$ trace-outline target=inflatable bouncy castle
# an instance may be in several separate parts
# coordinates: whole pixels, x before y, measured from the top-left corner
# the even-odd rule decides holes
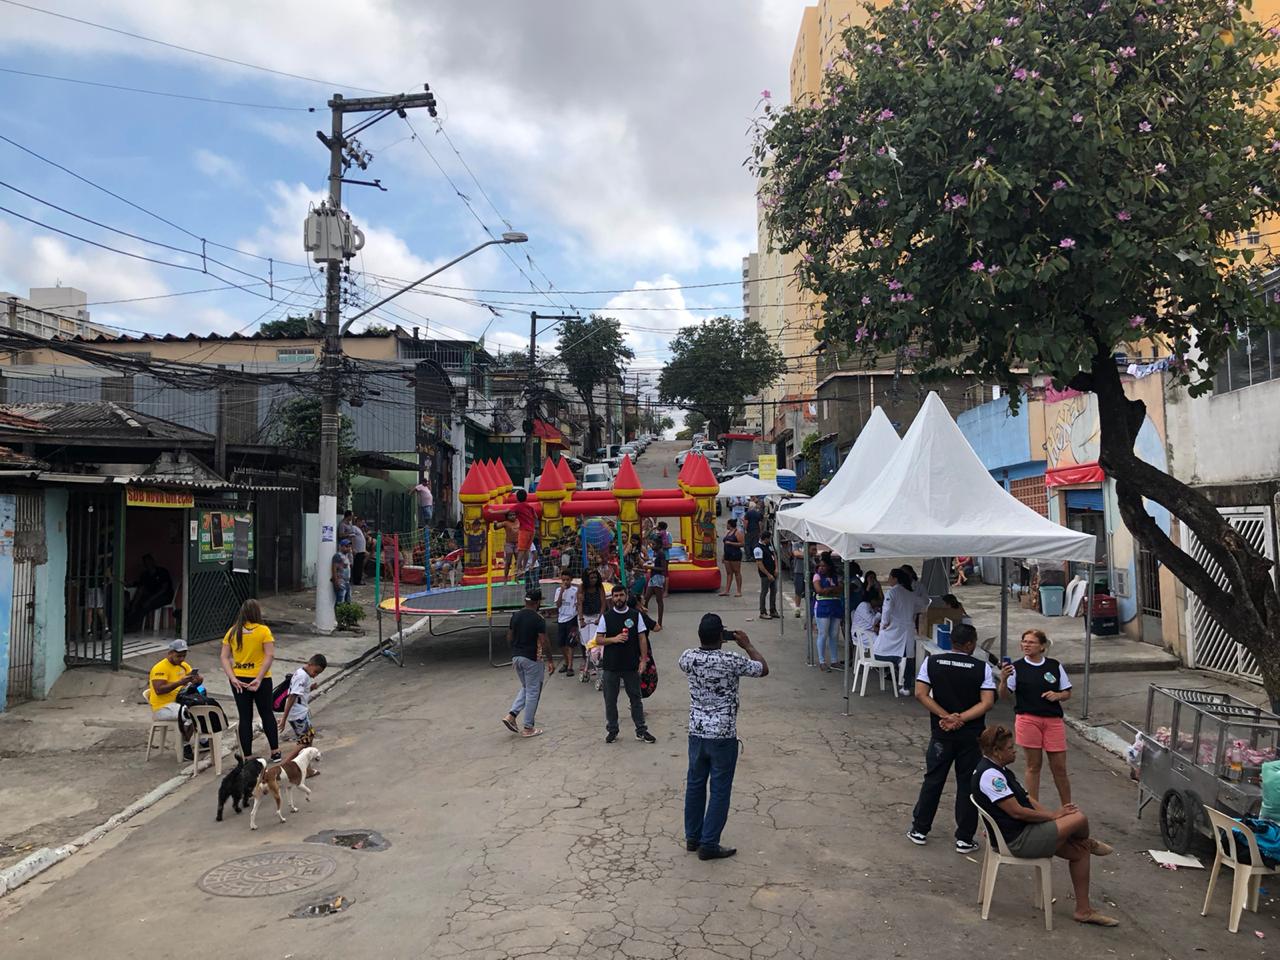
[[[720,584],[716,546],[715,499],[719,486],[706,459],[691,453],[680,470],[676,487],[644,490],[628,456],[623,459],[610,491],[579,491],[566,461],[546,459],[536,489],[529,499],[539,517],[539,539],[544,543],[554,543],[566,529],[578,529],[596,518],[611,518],[625,540],[640,532],[644,519],[679,519],[679,537],[673,529],[669,559],[669,589],[682,591],[719,590]],[[485,583],[490,565],[500,574],[502,569],[502,535],[490,536],[491,524],[502,520],[515,498],[511,478],[500,461],[474,461],[458,491],[463,506],[464,552],[463,584]]]

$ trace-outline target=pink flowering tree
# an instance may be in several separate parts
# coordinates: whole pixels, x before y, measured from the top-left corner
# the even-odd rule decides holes
[[[850,29],[817,102],[778,110],[766,104],[752,155],[769,224],[784,251],[803,250],[799,280],[824,298],[825,337],[846,352],[915,351],[914,366],[928,374],[967,374],[1004,385],[1015,405],[1028,371],[1098,396],[1102,467],[1114,479],[1122,517],[1130,529],[1259,661],[1271,696],[1280,698],[1280,601],[1270,567],[1199,493],[1136,457],[1134,443],[1146,410],[1125,394],[1115,355],[1136,339],[1156,339],[1176,357],[1172,375],[1194,395],[1210,388],[1214,370],[1239,335],[1275,322],[1257,291],[1262,266],[1230,239],[1280,209],[1280,146],[1275,99],[1279,57],[1275,29],[1252,18],[1249,0],[985,0],[900,0],[871,13],[867,27]],[[1166,536],[1143,508],[1143,497],[1165,506],[1192,530],[1224,572],[1225,587]]]

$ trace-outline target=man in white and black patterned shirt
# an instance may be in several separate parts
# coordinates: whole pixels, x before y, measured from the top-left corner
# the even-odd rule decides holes
[[[733,856],[737,849],[721,846],[720,837],[727,819],[738,750],[736,718],[739,707],[739,677],[765,677],[769,671],[768,665],[744,632],[726,630],[719,615],[708,613],[702,619],[698,629],[700,648],[685,650],[679,661],[679,668],[688,675],[691,700],[689,728],[689,759],[685,805],[686,849],[698,852],[700,860],[710,860]],[[734,640],[747,654],[746,658],[721,649],[726,640]],[[710,796],[708,801],[708,778],[710,782]]]

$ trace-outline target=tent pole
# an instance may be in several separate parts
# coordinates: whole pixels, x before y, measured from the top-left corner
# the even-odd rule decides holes
[[[1089,715],[1089,704],[1091,660],[1092,612],[1094,581],[1094,563],[1089,563],[1087,567],[1087,576],[1085,596],[1085,617],[1083,697],[1081,719],[1087,719]]]
[[[1000,615],[1000,651],[1001,663],[1008,654],[1008,569],[1007,557],[999,557],[1000,565],[1000,582],[1001,592]]]
[[[843,672],[844,715],[849,717],[850,701],[849,676],[850,646],[852,640],[851,623],[849,615],[849,607],[851,598],[850,581],[850,563],[846,558],[843,562],[844,584],[844,614],[842,619],[847,628],[842,642],[845,647],[843,659],[844,663]]]
[[[807,538],[802,545],[804,557],[805,585],[805,594],[806,610],[805,614],[806,632],[806,665],[814,666],[813,605],[813,596],[812,573],[810,565],[810,557]]]
[[[780,580],[781,568],[781,559],[780,536],[776,509],[773,524],[773,543],[775,580],[774,585],[775,602],[779,603],[785,611],[783,600],[784,596]],[[779,638],[783,638],[785,631],[785,616],[779,616]]]

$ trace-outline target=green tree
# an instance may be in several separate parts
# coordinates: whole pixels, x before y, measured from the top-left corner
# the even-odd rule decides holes
[[[600,446],[600,431],[604,421],[595,413],[595,391],[607,383],[617,383],[623,374],[623,361],[633,359],[635,353],[624,343],[619,320],[593,314],[584,320],[575,318],[562,320],[558,339],[559,357],[566,367],[570,382],[587,408],[588,420],[588,437],[586,449],[592,452]]]
[[[691,441],[695,433],[705,432],[707,421],[703,415],[695,411],[689,411],[685,417],[683,428],[677,433],[675,439],[685,441]]]
[[[309,317],[289,315],[284,318],[271,320],[263,322],[259,328],[262,335],[284,337],[305,338],[313,335],[311,329],[311,321]]]
[[[664,367],[658,381],[661,401],[677,404],[706,418],[711,434],[717,436],[728,431],[735,413],[743,408],[743,398],[768,386],[786,370],[784,357],[757,321],[747,319],[736,319],[725,316],[709,319],[703,323],[682,328],[671,343],[671,358]]]
[[[296,450],[314,452],[320,450],[320,428],[322,401],[318,396],[300,395],[290,398],[280,405],[272,419],[268,434],[270,440],[280,446]],[[351,461],[356,452],[354,425],[350,417],[344,414],[341,418],[339,433],[339,484],[342,491],[348,490],[353,472]]]
[[[798,482],[797,487],[798,492],[811,496],[816,495],[821,488],[823,478],[820,460],[820,450],[819,435],[815,432],[806,436],[802,444],[802,448],[798,457],[806,462],[806,469],[804,475]]]
[[[866,28],[852,28],[815,104],[765,111],[753,153],[769,224],[783,250],[801,252],[800,281],[825,299],[823,336],[863,351],[901,351],[924,375],[961,372],[1002,384],[1015,404],[1025,369],[1098,396],[1102,465],[1115,484],[1121,515],[1134,536],[1200,598],[1211,615],[1259,661],[1271,697],[1280,697],[1280,599],[1269,566],[1202,495],[1138,458],[1133,447],[1145,416],[1144,404],[1127,397],[1114,355],[1136,339],[1155,341],[1174,354],[1173,378],[1194,396],[1209,390],[1214,369],[1239,337],[1276,322],[1256,293],[1261,270],[1228,238],[1280,210],[1280,142],[1276,138],[1277,35],[1251,19],[1249,0],[1128,0],[1113,3],[915,0],[872,12]],[[1143,497],[1164,506],[1189,528],[1223,571],[1224,586],[1176,545],[1146,512]]]

